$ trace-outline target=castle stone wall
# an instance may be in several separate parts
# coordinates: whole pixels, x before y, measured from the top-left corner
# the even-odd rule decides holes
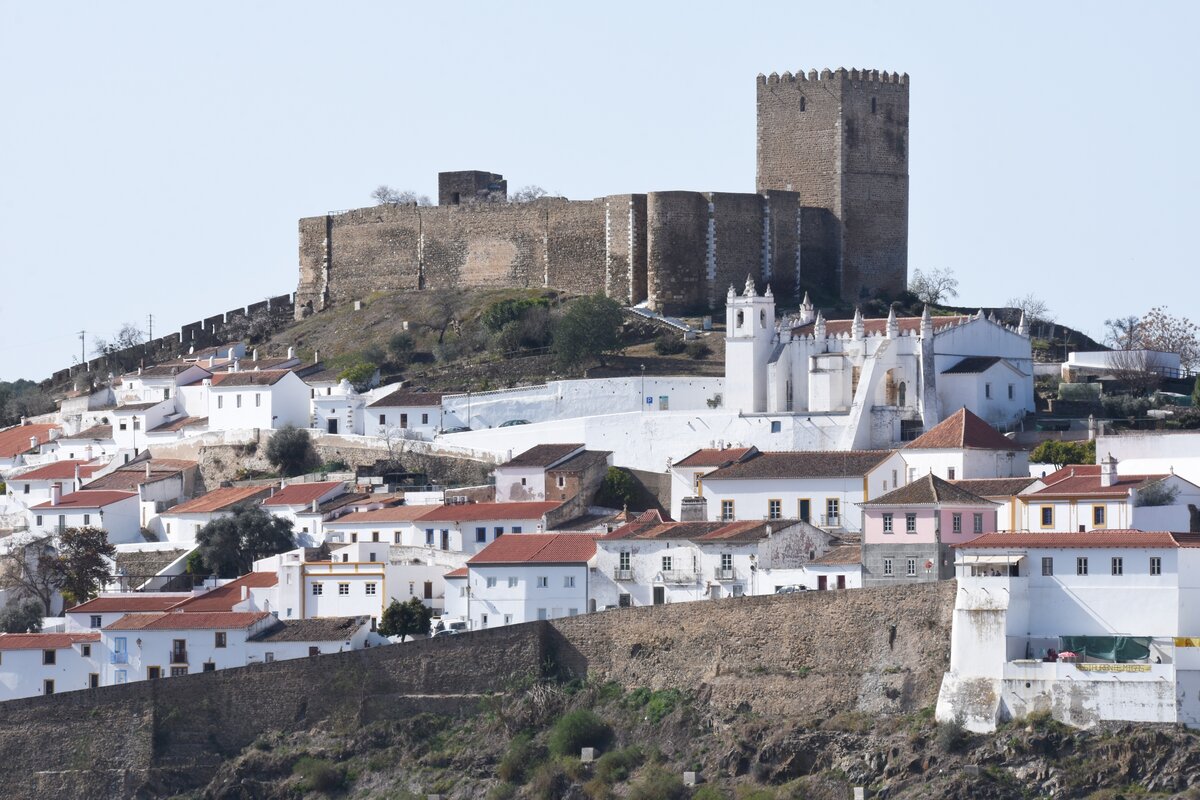
[[[669,313],[707,305],[708,207],[708,200],[703,194],[692,192],[654,192],[647,196],[647,274],[648,296],[651,306]]]
[[[606,261],[605,294],[623,303],[634,304],[642,301],[647,297],[646,252],[646,194],[631,194],[605,197]]]

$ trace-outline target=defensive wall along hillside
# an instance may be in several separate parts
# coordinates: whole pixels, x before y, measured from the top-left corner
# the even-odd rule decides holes
[[[308,729],[319,723],[350,726],[421,712],[455,713],[472,708],[482,693],[505,691],[516,677],[544,674],[618,681],[624,685],[682,689],[717,707],[812,719],[856,709],[876,714],[908,713],[934,704],[948,657],[954,583],[721,600],[618,610],[548,622],[537,622],[394,646],[14,701],[0,705],[0,768],[6,798],[54,797],[101,798],[131,796],[141,787],[150,795],[171,793],[206,783],[221,760],[242,750],[264,731]]]

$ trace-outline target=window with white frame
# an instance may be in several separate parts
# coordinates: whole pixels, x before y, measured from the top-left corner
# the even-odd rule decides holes
[[[884,513],[882,516],[882,528],[884,533],[894,533],[894,515],[891,513]]]
[[[668,572],[672,571],[673,561],[672,556],[663,556],[661,560],[661,568],[663,572]]]
[[[916,533],[916,523],[917,517],[915,513],[905,513],[905,519],[906,533]]]
[[[1112,557],[1111,562],[1111,574],[1115,576],[1123,575],[1123,557]]]
[[[882,558],[882,568],[884,576],[893,576],[893,559],[889,557]]]
[[[1162,570],[1161,557],[1150,557],[1150,575],[1162,575]]]
[[[914,558],[906,558],[906,577],[915,577],[917,574],[917,560]]]
[[[341,596],[348,596],[350,593],[350,583],[338,583],[338,594]]]
[[[981,513],[974,513],[973,518],[973,533],[982,533],[984,529],[984,515]]]
[[[323,595],[323,583],[319,582],[314,582],[311,586],[311,594],[314,596],[319,596]]]
[[[368,596],[375,596],[377,584],[372,582],[370,582],[365,584],[365,594]]]
[[[548,588],[548,576],[537,576],[537,588]]]
[[[1088,575],[1088,557],[1077,557],[1077,575],[1082,576]]]
[[[1046,556],[1041,558],[1042,570],[1042,576],[1051,576],[1054,574],[1053,561],[1053,557]]]
[[[518,578],[515,576],[509,576],[507,579],[508,588],[516,588],[518,585]]]
[[[563,584],[564,588],[575,588],[575,576],[564,576]]]
[[[957,534],[962,532],[962,513],[952,513],[952,532]]]
[[[486,588],[495,588],[497,585],[497,577],[486,577],[485,582]]]

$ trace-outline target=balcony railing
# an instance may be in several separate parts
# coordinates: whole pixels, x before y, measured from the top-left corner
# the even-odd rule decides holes
[[[628,569],[616,568],[614,571],[614,579],[617,581],[633,581],[633,573],[632,569]]]
[[[841,523],[840,514],[825,514],[821,516],[821,527],[839,527]]]
[[[110,654],[110,663],[115,664],[128,664],[128,652],[115,652]]]
[[[662,571],[661,574],[663,583],[676,584],[687,584],[696,582],[696,576],[694,572],[676,570]]]
[[[188,664],[187,655],[187,651],[185,650],[171,649],[170,664]]]
[[[715,574],[716,580],[721,581],[729,581],[735,579],[735,570],[731,567],[729,568],[719,568],[714,570]]]

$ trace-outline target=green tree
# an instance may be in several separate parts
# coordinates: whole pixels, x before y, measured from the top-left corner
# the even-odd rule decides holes
[[[276,432],[267,443],[265,453],[268,461],[286,476],[291,476],[303,473],[308,468],[316,465],[318,459],[308,431],[287,425]]]
[[[619,348],[622,319],[621,306],[615,301],[602,295],[593,295],[581,298],[571,304],[554,329],[552,346],[559,368],[568,368],[594,361],[604,366],[605,357]]]
[[[408,636],[425,635],[429,634],[432,615],[432,609],[424,605],[419,598],[414,597],[403,603],[393,599],[384,611],[378,629],[379,633],[384,636],[399,636],[403,642]]]
[[[1194,385],[1191,397],[1193,407],[1200,408],[1200,376],[1197,376]]]
[[[377,364],[365,361],[359,361],[344,369],[339,375],[339,380],[346,380],[350,382],[356,391],[361,392],[371,388],[378,368]]]
[[[18,601],[12,601],[0,611],[0,629],[7,633],[40,632],[42,625],[44,608],[41,602],[34,598],[28,598]]]
[[[1095,440],[1077,442],[1050,440],[1044,440],[1031,452],[1029,460],[1033,463],[1050,464],[1054,465],[1056,469],[1061,469],[1068,464],[1095,464]]]
[[[10,547],[0,555],[0,589],[4,589],[12,597],[20,599],[32,598],[38,602],[47,616],[51,615],[53,599],[61,585],[61,574],[57,568],[57,557],[52,538],[47,536]]]
[[[115,546],[109,542],[106,530],[91,527],[66,528],[59,536],[57,556],[54,563],[54,569],[60,576],[60,590],[67,607],[82,603],[96,596],[111,575],[110,563],[116,552]]]
[[[240,505],[235,507],[230,515],[213,520],[200,529],[195,536],[203,563],[220,578],[234,578],[252,571],[254,561],[296,548],[296,544],[291,521],[267,513],[261,506]]]
[[[409,363],[416,344],[413,335],[407,331],[398,331],[388,339],[388,349],[391,354],[393,364],[397,366],[403,366]]]
[[[637,484],[632,475],[627,471],[619,467],[609,467],[597,493],[596,502],[602,506],[614,508],[627,508],[635,504],[638,496]]]

